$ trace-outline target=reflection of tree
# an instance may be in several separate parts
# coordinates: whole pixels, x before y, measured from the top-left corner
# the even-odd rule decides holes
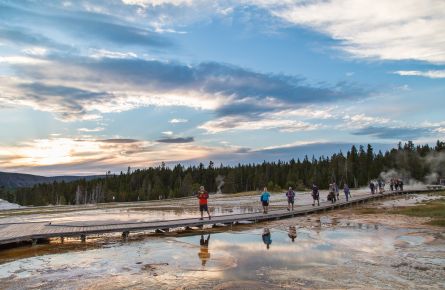
[[[210,258],[209,247],[208,249],[209,245],[210,234],[208,234],[207,239],[204,239],[204,235],[201,234],[200,245],[200,251],[198,254],[199,257],[203,266],[205,266],[205,265]]]

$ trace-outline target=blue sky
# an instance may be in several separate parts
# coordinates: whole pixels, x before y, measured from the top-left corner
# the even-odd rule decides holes
[[[438,0],[368,1],[362,0],[300,1],[280,0],[203,1],[189,0],[33,1],[0,1],[0,123],[0,170],[48,175],[73,174],[92,174],[158,165],[160,162],[192,164],[200,161],[230,164],[327,154],[346,150],[352,144],[373,144],[376,149],[386,150],[401,141],[412,140],[417,143],[432,143],[445,137],[445,2]]]

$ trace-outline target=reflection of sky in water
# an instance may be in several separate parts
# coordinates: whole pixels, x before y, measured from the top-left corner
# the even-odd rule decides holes
[[[7,216],[2,217],[0,212],[0,223],[39,221],[65,222],[76,221],[84,221],[115,222],[124,221],[128,222],[149,221],[166,220],[195,217],[199,216],[198,202],[196,198],[189,198],[187,199],[134,203],[116,203],[116,208],[81,210],[69,212],[63,212],[64,208],[50,207],[46,207],[42,209],[36,208],[32,210],[40,210],[50,212],[50,213],[39,213],[27,215]],[[262,211],[259,199],[259,195],[234,197],[224,197],[211,195],[209,201],[209,207],[211,214],[217,216],[221,215],[236,214],[258,212]],[[283,208],[287,206],[287,199],[284,194],[271,194],[271,206]],[[298,192],[295,201],[295,206],[312,204],[312,199],[309,193]],[[352,193],[356,195],[367,193],[361,191]],[[50,211],[61,211],[54,214]],[[322,199],[326,195],[322,193]]]
[[[125,286],[142,283],[147,287],[152,284],[156,285],[160,283],[167,288],[201,283],[205,279],[215,281],[242,280],[269,281],[274,279],[272,273],[289,273],[300,279],[315,279],[333,267],[369,267],[368,262],[383,261],[391,257],[398,259],[394,244],[400,239],[406,239],[406,229],[402,231],[382,227],[365,229],[356,227],[334,228],[311,230],[306,228],[297,229],[297,237],[293,243],[286,230],[270,227],[272,243],[268,251],[262,239],[263,228],[240,231],[232,231],[220,233],[211,233],[207,249],[200,245],[201,234],[185,236],[157,238],[153,237],[126,243],[116,242],[97,248],[83,249],[81,244],[75,251],[62,252],[59,248],[64,245],[52,245],[40,247],[52,247],[52,253],[23,259],[2,264],[0,268],[0,282],[19,282],[21,278],[29,285],[60,286],[59,281],[64,281],[65,286],[75,287],[83,285],[100,285],[105,288],[118,285]],[[391,267],[382,262],[382,271],[394,271]],[[336,282],[338,286],[349,285]],[[201,261],[206,258],[205,267]],[[389,279],[395,274],[388,274]],[[38,246],[34,254],[38,254]],[[152,269],[146,265],[154,265]]]

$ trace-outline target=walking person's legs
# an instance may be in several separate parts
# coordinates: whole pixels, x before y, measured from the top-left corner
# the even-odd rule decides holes
[[[203,220],[203,212],[204,210],[203,205],[198,206],[200,207],[200,216],[201,214],[200,220]]]
[[[208,215],[209,221],[211,218],[210,213],[207,205],[206,206],[206,210]]]

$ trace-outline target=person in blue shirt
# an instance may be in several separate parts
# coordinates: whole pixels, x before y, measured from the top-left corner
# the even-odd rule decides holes
[[[261,195],[260,200],[262,204],[263,208],[263,213],[266,214],[268,213],[268,209],[270,197],[270,193],[267,191],[267,187],[264,187],[263,193]]]

